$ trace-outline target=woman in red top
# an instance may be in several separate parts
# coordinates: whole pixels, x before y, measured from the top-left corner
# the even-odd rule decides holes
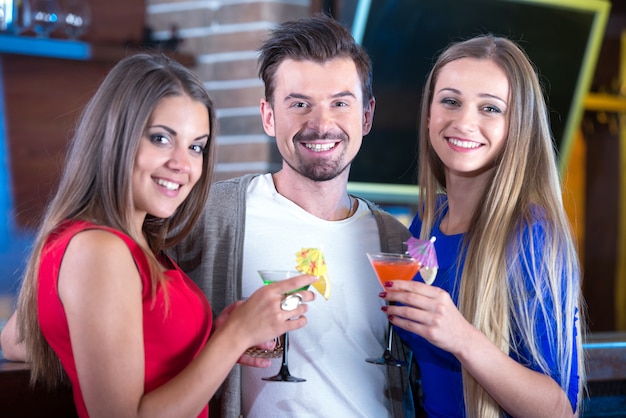
[[[67,377],[72,384],[77,411],[81,417],[119,417],[146,416],[183,417],[208,416],[207,403],[237,361],[264,367],[269,361],[240,358],[247,347],[262,344],[287,331],[299,328],[306,324],[304,304],[289,312],[279,309],[283,294],[316,280],[309,275],[263,287],[246,301],[232,305],[213,323],[209,305],[200,289],[166,256],[164,250],[178,242],[189,231],[203,209],[211,181],[214,155],[215,119],[213,105],[202,83],[192,72],[163,55],[136,54],[123,60],[110,72],[82,114],[68,152],[58,191],[48,208],[38,233],[19,297],[17,320],[21,344],[17,346],[31,363],[33,380],[57,385]],[[306,302],[313,299],[312,292],[300,292]],[[13,318],[6,329],[13,329]]]

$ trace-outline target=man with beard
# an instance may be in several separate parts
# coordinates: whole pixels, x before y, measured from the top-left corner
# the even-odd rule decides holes
[[[261,99],[260,108],[265,132],[275,139],[283,161],[281,170],[273,174],[249,175],[216,183],[212,188],[203,219],[190,238],[176,249],[175,258],[207,295],[217,313],[230,303],[246,297],[262,285],[257,269],[295,269],[297,251],[310,247],[320,248],[324,253],[332,289],[329,301],[319,297],[309,305],[307,326],[290,334],[289,367],[293,375],[307,379],[301,383],[273,383],[261,379],[276,374],[281,361],[246,357],[240,359],[241,364],[258,367],[235,367],[221,394],[222,417],[332,416],[367,417],[397,416],[390,391],[399,384],[388,380],[387,367],[365,363],[365,357],[378,357],[386,347],[387,319],[381,312],[380,285],[365,253],[375,251],[404,252],[403,244],[409,236],[407,229],[394,218],[363,199],[348,194],[347,185],[350,165],[361,147],[363,138],[371,129],[375,104],[372,92],[370,59],[345,28],[325,15],[316,16],[284,23],[273,30],[260,49],[259,74],[265,84],[265,98]]]

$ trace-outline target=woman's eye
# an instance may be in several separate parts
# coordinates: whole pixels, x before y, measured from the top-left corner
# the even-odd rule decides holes
[[[449,98],[445,98],[441,100],[441,103],[447,105],[454,105],[458,104],[458,101],[455,99]]]
[[[156,144],[165,144],[169,142],[169,140],[166,136],[159,134],[153,134],[149,136],[151,141],[152,142]]]
[[[491,113],[502,113],[502,112],[498,107],[492,106],[486,106],[483,108],[486,112]]]
[[[205,153],[207,147],[202,145],[196,144],[193,145],[189,148],[196,153],[201,154]]]

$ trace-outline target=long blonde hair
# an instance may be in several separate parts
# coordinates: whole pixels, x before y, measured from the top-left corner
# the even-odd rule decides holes
[[[559,384],[567,394],[570,381],[570,372],[577,362],[579,378],[579,406],[584,382],[584,370],[581,332],[585,328],[579,263],[569,222],[562,203],[561,187],[546,106],[536,71],[524,51],[513,42],[505,38],[484,35],[453,44],[440,54],[427,79],[422,99],[419,130],[420,140],[419,182],[421,191],[418,213],[422,220],[421,239],[428,239],[437,218],[436,194],[446,190],[444,166],[429,142],[428,121],[434,88],[440,69],[451,61],[467,57],[493,61],[506,73],[510,84],[509,127],[504,149],[465,236],[466,261],[461,275],[459,309],[466,319],[482,332],[505,353],[517,352],[518,344],[509,337],[514,329],[543,373],[560,376]],[[467,417],[501,417],[503,413],[497,402],[463,369],[464,398]],[[551,349],[558,354],[557,371],[549,370],[547,362],[542,355],[539,337],[536,333],[535,319],[538,315],[550,320],[545,323]],[[539,235],[529,239],[529,235],[539,232],[546,239],[539,255],[532,246]],[[529,227],[538,220],[542,231],[535,231]],[[573,358],[573,344],[577,344],[577,358]],[[577,330],[577,337],[573,336],[574,326]]]
[[[121,60],[109,73],[82,113],[69,147],[57,192],[49,204],[34,243],[32,253],[27,265],[18,300],[18,323],[20,337],[24,342],[31,367],[31,383],[41,381],[51,387],[67,380],[58,358],[43,336],[38,321],[38,279],[40,255],[46,239],[63,221],[70,219],[83,220],[117,229],[132,237],[131,226],[132,199],[131,176],[138,147],[152,112],[161,99],[170,96],[187,95],[205,105],[209,116],[210,135],[203,161],[202,175],[186,199],[168,219],[162,219],[147,215],[142,231],[150,248],[144,251],[151,264],[153,293],[164,279],[157,266],[155,254],[178,243],[189,232],[201,213],[208,195],[214,163],[215,116],[213,104],[201,80],[193,73],[175,61],[163,55],[138,54]]]

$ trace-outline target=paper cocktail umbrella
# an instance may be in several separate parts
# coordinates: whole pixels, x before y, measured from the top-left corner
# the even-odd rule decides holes
[[[408,249],[408,253],[421,264],[420,273],[421,276],[427,284],[432,284],[436,276],[438,269],[438,262],[434,243],[437,238],[433,237],[429,240],[423,240],[412,237],[406,242]]]
[[[322,251],[317,248],[304,248],[296,253],[296,269],[300,272],[306,274],[310,274],[319,278],[320,279],[311,285],[327,300],[328,300],[330,293],[330,284],[327,272],[327,266]]]

